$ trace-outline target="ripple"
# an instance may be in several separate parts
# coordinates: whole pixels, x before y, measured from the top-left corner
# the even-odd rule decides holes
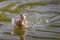
[[[60,38],[55,38],[47,37],[35,36],[27,35],[28,37],[40,39],[54,39],[52,40],[56,39],[54,40],[59,40]]]
[[[60,34],[60,32],[56,32],[47,30],[37,30],[35,31],[44,32],[49,32],[53,33]]]

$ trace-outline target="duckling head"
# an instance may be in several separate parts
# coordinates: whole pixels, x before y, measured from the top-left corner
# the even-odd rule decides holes
[[[20,15],[20,18],[17,18],[15,22],[17,26],[22,27],[27,27],[28,23],[27,22],[26,15],[24,13]]]

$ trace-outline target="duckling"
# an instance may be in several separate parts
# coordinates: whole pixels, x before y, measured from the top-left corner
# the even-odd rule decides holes
[[[15,21],[15,25],[16,24],[14,28],[14,32],[20,37],[20,40],[25,40],[26,38],[27,33],[27,29],[26,29],[28,26],[27,18],[26,18],[25,14],[21,14],[20,16],[22,17],[16,19]]]
[[[17,26],[21,27],[21,28],[25,27],[23,28],[28,27],[28,24],[27,19],[25,15],[26,14],[21,14],[20,16],[22,17],[18,18],[17,18],[15,22]]]

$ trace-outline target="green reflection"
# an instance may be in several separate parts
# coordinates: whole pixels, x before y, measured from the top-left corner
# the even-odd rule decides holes
[[[50,25],[50,27],[59,28],[60,28],[60,25]]]
[[[59,4],[60,2],[58,1],[51,1],[53,2],[49,2],[49,4]]]
[[[46,39],[50,40],[48,39],[55,40],[59,40],[60,38],[56,38],[46,37],[36,36],[26,35],[29,37],[41,39]]]
[[[8,0],[0,0],[0,2],[3,2]]]
[[[60,16],[60,12],[53,11],[49,11],[46,13],[50,13],[59,14]]]
[[[2,8],[0,8],[0,11],[5,12],[7,11],[11,13],[18,13],[18,11],[13,10],[10,8],[17,5],[15,4],[19,4],[21,2],[17,2],[15,3],[11,3],[6,6]]]
[[[23,4],[20,4],[21,3],[19,2],[11,3],[6,6],[2,8],[0,8],[0,11],[6,12],[7,11],[13,13],[20,13],[18,12],[26,7],[30,7],[37,6],[44,6],[48,4],[59,4],[60,2],[54,1],[56,2],[35,2]],[[13,10],[10,8],[17,5],[15,4],[19,4],[21,5],[19,5]]]
[[[18,11],[24,9],[25,7],[29,7],[38,6],[43,6],[47,4],[44,2],[33,2],[31,3],[23,4],[18,6],[15,10]]]
[[[0,24],[0,28],[2,25],[4,24]]]
[[[11,32],[3,32],[3,34],[10,35],[11,35]]]
[[[43,6],[49,4],[59,4],[59,2],[32,2],[34,3],[30,3],[19,5],[16,9],[16,11],[23,9],[25,6],[31,6],[29,7],[38,6]]]
[[[5,40],[1,38],[0,38],[0,40]]]
[[[60,32],[57,32],[45,30],[37,30],[35,31],[44,32],[50,32],[58,34],[60,34]]]
[[[14,31],[20,38],[20,40],[25,40],[27,33],[27,29],[25,28],[21,28],[17,26],[14,27]]]
[[[11,22],[11,19],[9,18],[4,14],[0,14],[0,21],[5,22]]]

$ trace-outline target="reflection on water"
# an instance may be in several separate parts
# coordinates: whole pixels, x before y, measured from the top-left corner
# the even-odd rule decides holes
[[[60,0],[27,0],[29,1],[25,0],[16,0],[18,1],[14,0],[0,0],[0,40],[21,40],[19,39],[24,40],[22,39],[30,40],[60,40]],[[13,18],[17,18],[15,17],[19,15],[19,12],[20,14],[22,9],[23,11],[26,15],[29,22],[29,28],[28,29],[24,28],[25,29],[14,26],[14,24],[12,24],[11,19]]]
[[[15,33],[20,37],[20,40],[25,40],[27,35],[27,29],[26,28],[22,28],[15,26],[14,29]]]

